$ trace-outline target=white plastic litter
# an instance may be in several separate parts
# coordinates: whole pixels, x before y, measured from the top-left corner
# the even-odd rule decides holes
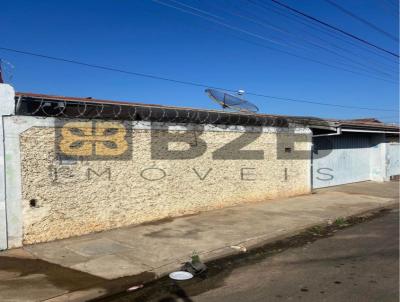
[[[231,248],[236,250],[239,251],[243,252],[247,252],[247,248],[242,245],[234,245],[229,247],[231,247]]]
[[[169,274],[169,276],[171,279],[183,281],[181,280],[188,280],[194,277],[193,276],[191,273],[184,271],[177,271]]]
[[[134,291],[144,287],[144,285],[142,284],[140,285],[133,286],[127,289],[128,292]]]

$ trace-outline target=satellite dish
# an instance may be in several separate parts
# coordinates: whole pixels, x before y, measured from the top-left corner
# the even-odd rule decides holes
[[[222,109],[229,109],[233,111],[243,112],[248,113],[255,113],[259,111],[258,107],[250,102],[243,99],[242,96],[245,93],[244,90],[238,90],[237,95],[228,94],[228,93],[214,89],[206,89],[205,91],[211,99],[221,105]]]

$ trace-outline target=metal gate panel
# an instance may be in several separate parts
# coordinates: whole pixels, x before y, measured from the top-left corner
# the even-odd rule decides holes
[[[343,134],[336,136],[331,136],[315,137],[313,143],[313,152],[312,175],[313,188],[319,188],[344,184],[363,181],[370,180],[370,164],[371,144],[368,136],[361,134]]]
[[[400,174],[400,144],[398,143],[389,143],[387,147],[387,159],[388,163],[387,168],[387,173],[388,177]]]
[[[7,225],[6,204],[6,200],[5,177],[5,164],[4,143],[3,120],[3,118],[0,114],[0,251],[8,248],[7,239]]]

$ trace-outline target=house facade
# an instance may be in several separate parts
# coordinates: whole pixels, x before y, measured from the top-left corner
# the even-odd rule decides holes
[[[14,92],[12,86],[0,84],[2,143],[1,154],[4,159],[0,165],[0,250],[81,235],[229,206],[309,193],[315,188],[367,180],[387,181],[391,175],[399,174],[398,159],[398,127],[377,123],[356,121],[350,122],[330,121],[314,118],[245,114],[187,108],[152,105]],[[352,176],[346,177],[347,170]]]

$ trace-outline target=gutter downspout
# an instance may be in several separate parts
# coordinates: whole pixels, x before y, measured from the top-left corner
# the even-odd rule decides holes
[[[352,132],[369,133],[380,133],[395,134],[399,134],[399,132],[393,131],[376,130],[370,130],[354,129],[344,129],[341,131],[346,132]]]
[[[15,111],[14,113],[15,115],[18,114],[19,110],[21,106],[22,97],[20,96],[19,96],[15,107]]]

